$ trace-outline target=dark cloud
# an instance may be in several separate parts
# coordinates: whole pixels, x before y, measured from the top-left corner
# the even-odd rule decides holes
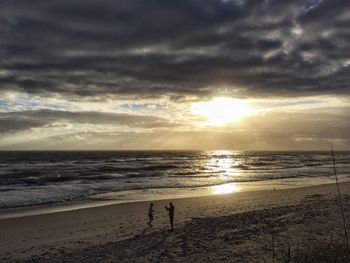
[[[98,112],[76,112],[64,111],[42,110],[37,111],[4,112],[0,113],[0,133],[9,132],[14,132],[26,130],[31,128],[44,127],[48,127],[60,123],[66,122],[75,124],[77,123],[81,124],[106,125],[122,126],[145,128],[167,128],[176,126],[176,124],[169,121],[167,119],[158,117],[141,115],[122,114]]]
[[[349,62],[350,18],[347,12],[350,2],[339,0],[312,1],[308,0],[225,1],[219,0],[102,0],[57,0],[47,1],[7,0],[1,2],[0,15],[0,69],[0,89],[5,90],[15,90],[44,95],[54,92],[67,96],[82,96],[109,95],[134,98],[165,95],[176,96],[188,95],[207,96],[214,93],[239,91],[240,95],[253,96],[269,95],[282,96],[291,96],[321,94],[349,94]]]
[[[16,118],[0,117],[0,133],[18,131],[26,130],[30,128],[34,128],[44,126],[46,123],[39,120],[23,118]]]

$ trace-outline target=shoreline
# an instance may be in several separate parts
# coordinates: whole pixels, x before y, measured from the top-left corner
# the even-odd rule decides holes
[[[188,188],[186,193],[185,190],[183,194],[153,195],[148,192],[146,197],[135,199],[115,199],[120,193],[124,194],[129,191],[119,192],[109,192],[69,201],[30,206],[10,208],[4,208],[0,209],[0,220],[23,217],[41,215],[71,211],[83,209],[87,209],[105,206],[143,202],[162,201],[183,199],[190,198],[197,198],[224,195],[238,194],[240,193],[249,192],[279,190],[319,186],[324,185],[332,185],[334,179],[330,177],[320,178],[300,178],[296,180],[295,179],[271,180],[255,182],[233,183],[227,183],[219,185],[208,186],[192,188],[193,187]],[[218,186],[225,186],[228,185],[233,185],[239,189],[237,192],[234,188],[232,192],[222,193],[214,193],[212,188]],[[350,182],[350,179],[344,178],[340,183]],[[170,189],[175,192],[177,188]],[[184,191],[183,187],[179,189]]]
[[[133,242],[142,238],[149,238],[152,242],[154,235],[168,233],[168,218],[164,207],[170,200],[157,200],[153,202],[156,210],[154,223],[152,228],[147,226],[147,212],[149,201],[116,204],[54,213],[28,216],[0,220],[0,232],[2,236],[0,243],[0,254],[5,262],[12,262],[18,260],[27,260],[32,257],[60,257],[68,253],[81,254],[81,250],[94,248],[103,249],[109,244],[114,244],[118,247],[123,242]],[[311,207],[320,208],[326,202],[333,204],[331,209],[336,209],[336,188],[334,184],[276,190],[249,191],[230,194],[198,197],[180,198],[175,200],[176,213],[175,218],[175,230],[182,235],[184,227],[199,220],[215,220],[206,228],[218,227],[219,223],[213,222],[217,220],[223,220],[228,217],[235,220],[242,217],[249,221],[249,213],[261,213],[258,211],[286,211],[295,206],[299,207],[292,212],[295,213],[302,212],[304,216],[309,213],[317,211],[306,206],[310,201],[314,202]],[[350,199],[350,182],[340,183],[341,191],[346,201]],[[234,227],[244,227],[245,221],[241,224]],[[275,215],[274,214],[268,217],[270,221]],[[335,218],[340,218],[337,211]],[[283,218],[283,213],[277,217]]]

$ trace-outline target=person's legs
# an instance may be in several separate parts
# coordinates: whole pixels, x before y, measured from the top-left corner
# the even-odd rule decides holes
[[[170,217],[170,220],[171,230],[173,230],[173,225],[174,217]]]
[[[152,226],[153,216],[149,216],[149,220],[148,225],[151,226]]]

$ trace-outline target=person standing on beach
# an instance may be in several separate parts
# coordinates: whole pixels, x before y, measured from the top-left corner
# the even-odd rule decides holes
[[[170,202],[169,205],[169,207],[165,206],[165,209],[168,211],[170,223],[171,229],[172,232],[173,230],[173,226],[174,216],[175,208],[173,202]]]
[[[153,214],[154,210],[153,207],[153,203],[151,203],[149,207],[148,212],[149,222],[147,223],[150,227],[152,226],[152,222],[154,218],[153,219]]]

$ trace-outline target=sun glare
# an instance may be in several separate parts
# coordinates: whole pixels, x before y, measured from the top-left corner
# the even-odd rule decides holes
[[[213,194],[227,194],[231,193],[238,192],[240,191],[239,187],[234,183],[229,183],[227,184],[218,185],[212,186],[212,187]]]
[[[246,116],[249,112],[249,107],[246,101],[238,99],[228,98],[223,97],[219,97],[212,100],[213,101],[195,103],[192,108],[192,113],[196,115],[200,115],[205,117],[208,121],[207,125],[216,126],[221,126],[233,122],[240,120],[242,117]]]

